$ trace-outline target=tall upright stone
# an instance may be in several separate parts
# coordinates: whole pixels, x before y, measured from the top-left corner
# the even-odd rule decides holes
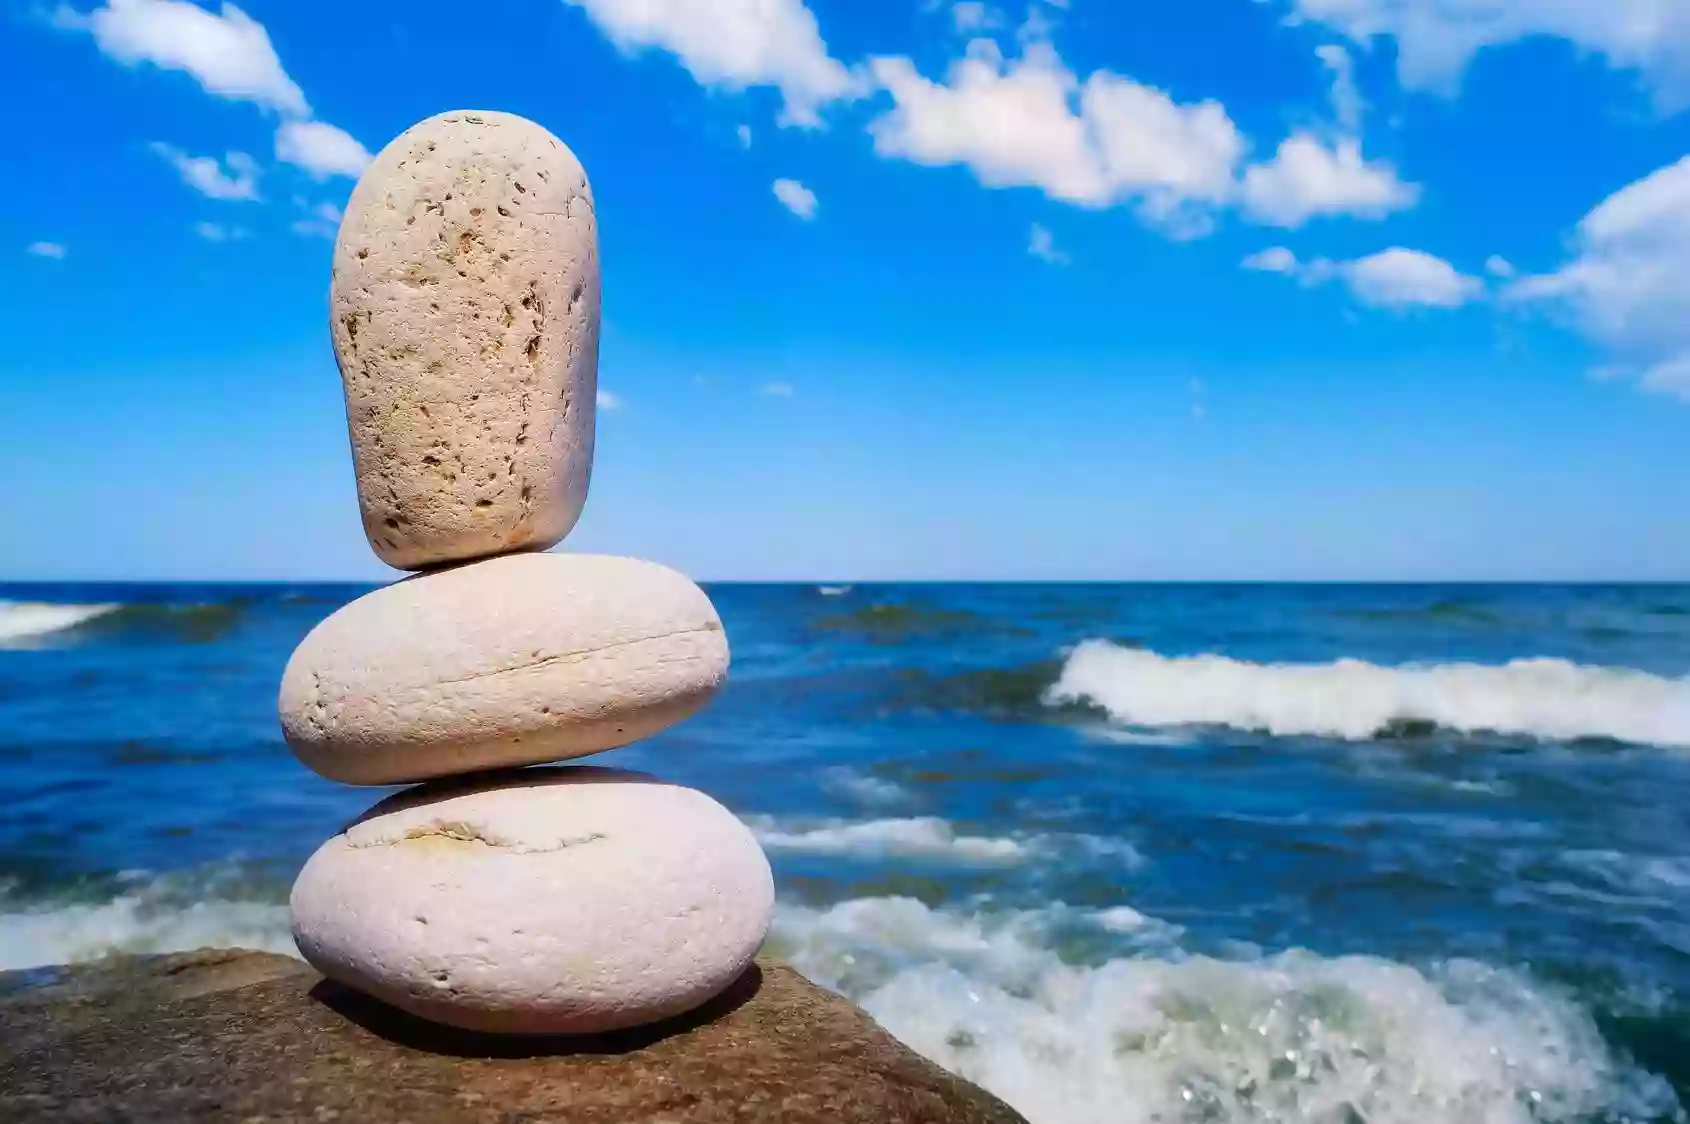
[[[575,525],[587,495],[593,452],[600,308],[600,278],[595,209],[586,174],[570,150],[538,124],[501,112],[450,112],[409,128],[379,153],[351,195],[335,246],[330,327],[344,386],[364,528],[376,555],[393,567],[411,570],[517,550],[544,550],[561,541]]]

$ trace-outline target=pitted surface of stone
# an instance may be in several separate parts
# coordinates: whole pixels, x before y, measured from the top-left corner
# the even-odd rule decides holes
[[[330,329],[343,381],[360,505],[367,537],[380,559],[398,568],[411,569],[557,544],[571,531],[585,502],[593,457],[600,294],[595,209],[585,172],[568,148],[539,125],[508,113],[459,111],[433,117],[407,130],[377,156],[351,195],[335,246]]]

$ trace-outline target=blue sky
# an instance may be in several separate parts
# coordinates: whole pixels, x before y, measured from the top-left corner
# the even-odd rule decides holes
[[[1,578],[381,578],[358,524],[342,405],[325,323],[333,223],[366,156],[419,119],[449,108],[496,108],[531,116],[567,141],[587,167],[598,202],[605,283],[599,454],[588,511],[568,547],[653,557],[704,578],[1687,579],[1690,567],[1690,4],[1670,0],[1230,0],[935,3],[913,0],[546,0],[192,3],[187,0],[75,0],[63,6],[14,4],[0,20],[0,78],[13,109],[0,237]]]

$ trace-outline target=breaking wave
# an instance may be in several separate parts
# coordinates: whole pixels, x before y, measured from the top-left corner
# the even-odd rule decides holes
[[[854,999],[892,1033],[925,1055],[994,1092],[1036,1124],[1235,1124],[1366,1121],[1370,1124],[1572,1124],[1576,1121],[1683,1119],[1670,1084],[1624,1060],[1604,1041],[1592,1016],[1573,999],[1522,974],[1466,960],[1448,960],[1423,969],[1371,956],[1325,958],[1301,950],[1245,961],[1173,954],[1133,955],[1086,967],[1065,963],[1051,950],[1048,932],[1060,911],[1011,911],[997,916],[936,910],[908,898],[848,900],[825,910],[786,908],[777,917],[773,949],[807,976]]]
[[[1384,667],[1349,658],[1326,664],[1259,664],[1213,655],[1174,658],[1094,640],[1079,644],[1044,697],[1049,706],[1088,702],[1103,707],[1114,720],[1132,726],[1218,725],[1285,735],[1308,735],[1360,740],[1386,733],[1432,726],[1462,733],[1484,732],[1558,740],[1604,738],[1631,743],[1690,748],[1690,678],[1672,679],[1630,669],[1583,666],[1556,659],[1517,660],[1504,665],[1451,664]]]
[[[25,602],[0,600],[0,645],[24,644],[54,636],[73,635],[80,641],[119,638],[172,643],[207,643],[221,638],[240,621],[245,610],[245,601],[237,599],[196,603],[111,603],[85,604]]]
[[[869,859],[903,858],[972,863],[1018,863],[1074,851],[1092,858],[1114,858],[1132,866],[1143,864],[1143,857],[1126,841],[1081,835],[982,836],[959,834],[951,823],[936,816],[855,821],[834,820],[793,827],[764,815],[746,819],[765,849],[777,852]]]
[[[860,805],[879,809],[896,808],[912,804],[915,798],[910,791],[893,781],[881,777],[836,765],[823,773],[823,784],[826,789]]]
[[[1037,1124],[1318,1123],[1365,1120],[1372,1124],[1568,1124],[1588,1120],[1684,1120],[1669,1083],[1629,1062],[1603,1039],[1591,1014],[1567,995],[1520,973],[1459,959],[1419,968],[1377,957],[1324,958],[1301,950],[1253,959],[1221,960],[1180,953],[1179,929],[1123,905],[1097,911],[1064,907],[973,912],[932,908],[910,898],[855,898],[824,908],[782,905],[767,949],[810,978],[853,999],[909,1046],[999,1095]],[[294,954],[285,904],[234,888],[192,900],[179,877],[131,886],[105,901],[35,906],[0,899],[0,969],[88,960],[109,952],[170,952],[205,947],[245,947]],[[1054,949],[1077,927],[1116,941],[1117,957],[1089,964],[1066,962]]]
[[[0,644],[43,636],[70,629],[121,608],[120,604],[70,604],[10,601],[0,600]]]
[[[25,902],[0,894],[0,971],[85,961],[114,953],[147,954],[233,946],[298,956],[291,934],[289,908],[282,902],[260,898],[231,885],[226,892],[196,879],[162,877],[134,885],[102,900],[70,902],[41,901]]]

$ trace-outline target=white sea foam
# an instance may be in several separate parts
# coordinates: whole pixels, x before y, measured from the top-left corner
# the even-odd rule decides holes
[[[892,855],[904,857],[941,858],[991,862],[1016,862],[1027,856],[1027,844],[1012,838],[958,835],[950,823],[937,817],[882,819],[858,822],[832,821],[804,828],[788,828],[767,817],[752,817],[749,821],[765,849],[832,856],[863,856]]]
[[[848,821],[833,820],[792,825],[763,815],[746,819],[766,849],[791,853],[862,858],[897,857],[973,863],[1017,863],[1069,851],[1082,851],[1094,859],[1114,858],[1132,866],[1145,861],[1126,841],[1083,835],[988,836],[959,834],[951,823],[935,816]]]
[[[41,636],[68,629],[120,608],[120,604],[72,604],[25,602],[0,600],[0,644]]]
[[[236,947],[298,955],[290,934],[289,912],[285,905],[271,902],[214,897],[188,902],[140,888],[103,902],[62,905],[0,905],[0,970],[85,961],[113,953],[160,953],[210,947]]]
[[[902,786],[892,781],[844,767],[832,767],[823,773],[823,782],[828,789],[866,807],[886,809],[903,807],[913,803],[913,795]]]
[[[1044,910],[972,912],[933,909],[909,898],[868,898],[819,909],[785,905],[778,912],[770,949],[811,978],[850,996],[908,1045],[997,1093],[1037,1124],[1260,1124],[1326,1124],[1353,1119],[1378,1124],[1569,1124],[1580,1119],[1671,1119],[1678,1109],[1667,1083],[1619,1060],[1602,1040],[1590,1016],[1570,999],[1521,975],[1464,960],[1423,970],[1369,956],[1326,959],[1301,951],[1235,962],[1179,955],[1164,942],[1127,944],[1154,951],[1087,967],[1065,964],[1053,951],[1055,929],[1079,919],[1112,931],[1178,933],[1178,929],[1124,906],[1089,913],[1056,906]],[[84,960],[112,951],[163,952],[206,947],[248,947],[293,954],[286,907],[275,902],[212,897],[190,902],[164,879],[100,903],[52,907],[0,903],[0,969]]]
[[[1582,666],[1556,659],[1519,660],[1500,666],[1454,664],[1383,667],[1348,658],[1324,665],[1258,664],[1212,655],[1173,658],[1092,639],[1075,648],[1046,698],[1052,704],[1090,699],[1119,722],[1133,726],[1222,725],[1277,734],[1366,739],[1399,721],[1425,721],[1453,731],[1517,734],[1553,740],[1602,737],[1643,744],[1690,748],[1690,678],[1665,678],[1630,669]]]
[[[1099,911],[1093,916],[1095,922],[1109,932],[1120,934],[1177,936],[1184,930],[1180,927],[1150,916],[1128,905],[1119,905]]]
[[[1619,1060],[1605,1044],[1589,1014],[1568,998],[1522,975],[1463,960],[1424,970],[1373,957],[1322,958],[1303,951],[1241,961],[1160,955],[1119,959],[1088,968],[1063,964],[1042,938],[1048,920],[1037,911],[986,916],[934,910],[910,899],[851,900],[826,910],[785,909],[776,920],[776,950],[808,976],[851,996],[893,1033],[921,1052],[995,1092],[1037,1124],[1126,1124],[1197,1121],[1237,1124],[1365,1120],[1373,1124],[1560,1124],[1595,1117],[1648,1119],[1675,1114],[1677,1103],[1667,1083]]]

